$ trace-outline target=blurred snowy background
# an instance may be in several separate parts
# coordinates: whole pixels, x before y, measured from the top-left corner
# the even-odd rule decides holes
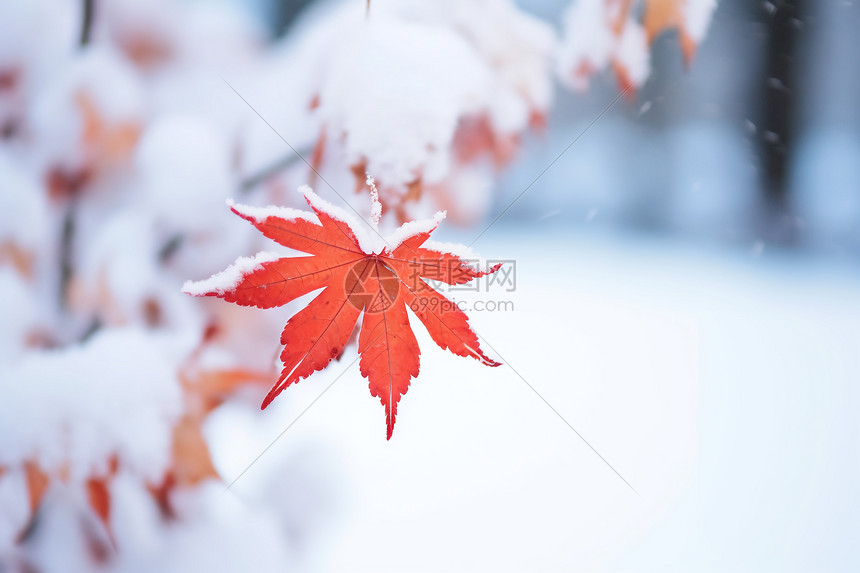
[[[860,5],[848,0],[721,0],[712,15],[710,0],[371,1],[351,1],[0,0],[0,572],[147,571],[856,571],[860,566],[860,421],[860,66]],[[236,259],[273,246],[226,210],[223,201],[300,206],[296,187],[309,182],[323,197],[368,213],[364,170],[380,179],[387,226],[445,207],[450,217],[437,234],[493,258],[515,260],[516,284],[455,295],[470,304],[474,329],[506,365],[494,370],[443,353],[419,327],[423,372],[402,402],[395,438],[386,443],[381,411],[354,364],[355,349],[260,412],[258,405],[276,377],[279,332],[298,305],[266,312],[181,295],[184,280],[205,278]]]

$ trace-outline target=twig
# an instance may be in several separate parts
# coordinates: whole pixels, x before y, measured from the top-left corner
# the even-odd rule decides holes
[[[265,167],[257,173],[246,178],[240,183],[240,190],[246,193],[272,177],[281,171],[300,160],[300,158],[293,153],[280,159]],[[302,152],[303,155],[310,151],[303,149]]]
[[[70,197],[66,209],[62,224],[61,236],[59,270],[60,271],[59,284],[59,296],[60,308],[64,309],[67,308],[68,289],[73,273],[72,261],[77,205],[77,197]]]
[[[184,234],[178,233],[169,238],[158,251],[158,259],[160,263],[165,263],[171,258],[182,245],[185,239]]]
[[[79,340],[80,343],[84,343],[91,339],[92,337],[102,329],[103,325],[101,321],[98,317],[94,317],[91,322],[87,328],[80,337]]]

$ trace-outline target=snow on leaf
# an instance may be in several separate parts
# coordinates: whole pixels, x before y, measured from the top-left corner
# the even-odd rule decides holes
[[[179,416],[180,387],[172,361],[186,344],[178,338],[153,336],[142,330],[129,328],[108,330],[97,334],[86,344],[61,350],[30,352],[9,369],[0,381],[0,392],[5,397],[0,403],[0,466],[15,467],[31,462],[48,475],[63,473],[74,483],[105,470],[105,461],[116,453],[126,470],[147,480],[157,479],[169,464],[166,454],[170,438],[170,424]]]
[[[613,64],[622,86],[624,90],[633,90],[643,85],[650,72],[648,45],[645,29],[632,19],[628,19],[623,28],[618,44]]]
[[[312,88],[313,116],[319,123],[311,165],[319,170],[336,164],[351,170],[359,187],[365,185],[365,171],[373,172],[385,211],[402,222],[423,216],[427,212],[469,201],[472,190],[460,174],[465,170],[492,173],[484,158],[490,157],[497,168],[510,161],[526,132],[540,125],[550,106],[553,92],[551,66],[556,37],[551,27],[517,7],[513,0],[436,0],[385,0],[375,3],[369,18],[357,3],[341,3],[298,41],[294,51],[313,63]],[[471,220],[475,215],[464,210],[463,220]]]
[[[379,193],[374,179],[368,174],[366,174],[366,185],[370,188],[371,204],[371,211],[370,218],[371,222],[376,229],[378,227],[382,213],[382,206],[379,197]]]
[[[574,89],[583,90],[587,88],[590,76],[605,69],[610,61],[614,48],[615,40],[613,36],[611,24],[601,0],[578,0],[569,7],[564,17],[564,32],[558,60],[558,70],[560,77]]]
[[[331,69],[321,89],[321,111],[326,123],[343,137],[349,164],[366,164],[366,168],[377,176],[383,186],[405,190],[406,185],[418,178],[440,179],[447,170],[450,159],[447,154],[460,114],[479,110],[490,83],[490,73],[464,39],[448,28],[394,18],[380,10],[358,27],[344,32],[339,56],[331,61]]]
[[[689,64],[699,43],[704,39],[717,0],[574,0],[566,14],[563,36],[558,61],[558,71],[561,78],[573,88],[581,90],[587,87],[590,76],[602,71],[611,64],[619,79],[622,89],[633,90],[643,85],[649,74],[650,46],[659,35],[670,30],[677,30],[685,62]]]
[[[393,235],[370,246],[381,248],[373,251],[359,239],[366,226],[316,196],[308,187],[302,190],[319,223],[312,222],[307,214],[294,214],[289,218],[282,217],[283,211],[231,205],[233,212],[252,223],[261,233],[285,246],[312,256],[273,258],[267,255],[262,262],[249,263],[243,258],[223,278],[221,274],[202,282],[186,284],[185,292],[197,296],[215,296],[240,305],[264,308],[278,307],[312,291],[323,290],[304,308],[289,319],[281,335],[283,370],[262,405],[263,409],[288,386],[324,368],[341,354],[362,314],[359,348],[361,374],[369,380],[370,393],[379,399],[386,411],[388,440],[392,436],[398,402],[420,370],[420,350],[408,322],[407,307],[411,308],[438,346],[457,355],[475,358],[487,366],[500,365],[481,350],[477,336],[468,324],[468,317],[444,296],[431,288],[426,279],[460,285],[497,270],[500,264],[484,272],[455,253],[424,246],[445,215],[439,212],[433,220],[404,223]]]
[[[267,265],[280,257],[276,253],[262,252],[252,257],[244,257],[240,258],[228,268],[204,281],[193,282],[187,281],[182,288],[186,293],[198,296],[211,292],[223,293],[235,289],[239,282],[249,275],[261,274],[272,265]]]
[[[683,26],[694,42],[700,43],[704,38],[717,5],[717,0],[687,0],[683,8]]]

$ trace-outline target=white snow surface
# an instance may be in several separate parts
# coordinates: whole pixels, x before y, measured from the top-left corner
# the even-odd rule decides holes
[[[124,470],[150,481],[155,481],[162,475],[169,461],[172,425],[181,411],[181,396],[177,372],[178,360],[191,346],[180,336],[158,336],[139,329],[112,329],[97,334],[85,344],[60,350],[31,352],[5,373],[0,385],[0,452],[0,466],[17,467],[27,460],[34,460],[46,474],[67,470],[70,481],[77,482],[95,473],[106,472],[108,460],[115,454]]]
[[[419,325],[414,329],[422,350],[421,376],[404,396],[392,441],[383,440],[384,422],[378,401],[368,399],[366,382],[353,370],[292,431],[332,444],[344,469],[343,489],[350,492],[343,526],[324,548],[326,570],[509,571],[667,571],[732,570],[747,562],[762,570],[817,569],[849,571],[859,563],[854,541],[860,516],[846,511],[856,498],[860,462],[844,453],[858,449],[857,342],[860,338],[860,274],[852,261],[833,266],[818,260],[765,253],[761,258],[637,235],[608,236],[546,224],[494,236],[493,247],[520,262],[516,291],[504,295],[517,305],[511,312],[470,311],[470,324],[506,361],[497,369],[440,350]],[[328,368],[313,385],[292,387],[294,403],[284,403],[283,419],[292,420],[341,371]],[[563,417],[637,490],[638,496],[558,417]],[[237,472],[244,469],[248,455],[241,440],[235,447]],[[427,540],[440,535],[446,551],[427,552]],[[264,448],[284,428],[274,423],[260,445]],[[380,536],[393,541],[385,555],[373,549]],[[379,491],[386,491],[398,504],[379,503]],[[773,536],[749,536],[755,531],[774,531]],[[535,393],[529,384],[560,414],[556,415]],[[498,519],[501,506],[511,519]],[[474,300],[459,292],[457,300]]]

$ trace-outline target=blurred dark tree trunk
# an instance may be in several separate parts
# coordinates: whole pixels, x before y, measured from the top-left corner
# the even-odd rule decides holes
[[[286,30],[301,10],[313,1],[311,0],[277,0],[275,14],[276,14],[275,31],[276,36],[282,36]]]
[[[95,0],[82,0],[82,19],[81,30],[79,40],[80,47],[84,47],[89,44],[91,39],[95,7],[94,8]]]
[[[766,197],[771,205],[778,209],[785,206],[788,198],[790,156],[798,105],[796,67],[798,39],[802,29],[802,17],[805,0],[774,0],[763,4],[769,31],[766,46],[766,56],[763,92],[763,121],[761,125],[761,150],[764,168]]]

